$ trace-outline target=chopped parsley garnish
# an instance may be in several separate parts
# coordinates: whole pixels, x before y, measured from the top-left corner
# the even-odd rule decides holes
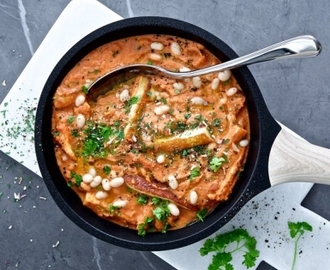
[[[71,131],[71,135],[75,138],[79,137],[79,131],[76,129],[72,130]]]
[[[209,211],[205,208],[200,210],[196,213],[196,215],[199,221],[204,221],[205,218],[208,212]]]
[[[167,219],[171,214],[170,215],[170,211],[168,207],[169,202],[167,200],[163,200],[159,198],[155,197],[152,198],[152,202],[156,207],[153,211],[153,213],[157,220],[161,221],[163,224],[162,233],[166,233],[167,230],[169,226]]]
[[[148,203],[149,199],[149,197],[147,195],[143,194],[139,194],[139,196],[137,198],[137,203],[141,205],[144,205]]]
[[[232,231],[223,234],[217,235],[212,239],[207,239],[204,243],[203,247],[199,251],[201,256],[205,256],[212,252],[216,254],[212,256],[212,261],[208,268],[209,269],[234,269],[231,262],[233,258],[232,254],[234,253],[243,254],[243,258],[242,264],[247,268],[253,267],[260,253],[256,248],[257,242],[255,238],[249,235],[249,233],[244,229],[239,228]]]
[[[88,87],[87,88],[84,84],[81,89],[83,93],[87,94],[89,90]]]
[[[75,118],[74,116],[69,116],[67,119],[67,123],[70,124],[72,124],[74,122]]]
[[[156,206],[157,205],[163,200],[157,197],[153,197],[152,200],[152,204]]]
[[[147,217],[146,216],[145,221],[146,222],[138,224],[137,230],[138,228],[138,234],[139,236],[143,236],[144,237],[148,231],[149,231],[153,230],[153,226],[152,225],[154,221],[154,218],[152,217]]]
[[[191,113],[188,112],[184,114],[184,118],[188,120],[191,116]]]
[[[141,97],[135,96],[131,97],[127,102],[126,100],[125,107],[125,113],[129,113],[130,109],[131,109],[132,105],[137,104],[140,98]]]
[[[221,156],[223,157],[218,157],[214,156],[211,160],[209,164],[209,168],[214,172],[216,172],[222,167],[223,163],[228,163],[228,159],[226,155]]]
[[[103,172],[107,175],[109,175],[111,171],[111,167],[107,165],[106,164],[103,168]]]
[[[119,215],[119,213],[120,207],[115,206],[111,204],[108,206],[108,209],[111,214],[115,214]]]
[[[74,182],[75,186],[79,187],[81,185],[82,181],[82,176],[72,171],[70,175],[73,180],[74,178]]]
[[[195,168],[194,166],[190,172],[190,174],[189,179],[192,180],[197,177],[200,176],[200,168],[199,166],[195,166]]]
[[[97,124],[93,122],[88,122],[87,127],[84,131],[86,136],[84,139],[83,143],[82,156],[86,158],[91,157],[89,156],[102,158],[106,157],[109,151],[108,147],[109,148],[113,147],[113,148],[117,147],[124,137],[124,131],[121,129],[117,129],[111,126],[108,126],[104,124]],[[107,143],[107,148],[105,147],[105,143]]]
[[[214,120],[213,118],[212,125],[215,127],[220,127],[221,122],[219,118],[215,118]]]
[[[163,97],[161,97],[159,101],[164,104],[167,104],[167,100]]]

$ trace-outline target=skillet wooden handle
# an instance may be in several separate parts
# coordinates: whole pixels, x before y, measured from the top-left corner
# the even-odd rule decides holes
[[[269,163],[269,173],[270,181],[272,186],[283,183],[294,182],[310,182],[330,185],[330,149],[328,149],[311,144],[289,129],[279,123],[282,128],[275,140],[270,152]]]

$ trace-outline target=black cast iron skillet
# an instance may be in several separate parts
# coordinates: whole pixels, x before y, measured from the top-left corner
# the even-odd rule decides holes
[[[35,145],[38,163],[46,185],[58,206],[74,223],[92,235],[109,243],[131,249],[156,251],[161,250],[166,250],[185,246],[205,238],[216,231],[229,221],[251,198],[270,187],[268,164],[270,153],[275,139],[281,131],[281,127],[273,118],[267,109],[259,89],[252,75],[246,67],[240,68],[232,71],[246,95],[250,119],[251,136],[250,147],[245,168],[229,200],[216,208],[205,220],[175,231],[169,231],[165,234],[158,233],[150,234],[144,237],[138,236],[136,231],[124,228],[99,218],[90,210],[83,206],[78,196],[68,187],[57,165],[54,150],[51,128],[51,124],[53,95],[66,74],[72,69],[77,62],[94,49],[108,42],[130,36],[149,34],[169,34],[192,40],[202,44],[223,62],[237,57],[236,53],[228,46],[216,37],[202,29],[188,23],[168,18],[154,17],[139,17],[121,20],[103,27],[93,32],[84,38],[71,48],[58,63],[47,80],[41,95],[37,110],[36,121]],[[280,162],[273,161],[281,167]]]

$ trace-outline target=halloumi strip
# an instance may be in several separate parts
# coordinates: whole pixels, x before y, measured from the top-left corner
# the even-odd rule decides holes
[[[166,152],[170,152],[175,150],[179,150],[188,149],[197,146],[201,145],[205,145],[213,142],[214,141],[206,127],[201,127],[203,128],[198,128],[191,130],[187,130],[183,132],[182,133],[172,137],[155,140],[154,144],[152,145],[156,151],[157,150],[158,150]]]
[[[128,123],[125,128],[124,131],[124,138],[129,141],[132,142],[132,138],[135,132],[134,133],[136,126],[136,121],[140,115],[143,110],[143,107],[145,103],[145,97],[150,87],[150,85],[149,81],[146,77],[140,76],[138,77],[137,77],[135,82],[134,87],[132,94],[132,97],[137,97],[138,101],[134,104],[131,105],[130,110],[128,116]]]
[[[195,211],[199,208],[195,206],[190,204],[185,201],[178,198],[175,194],[170,191],[168,186],[162,183],[150,182],[146,180],[142,177],[135,175],[124,175],[124,179],[126,184],[131,188],[134,190],[139,192],[153,197],[157,197],[168,200],[186,209]]]

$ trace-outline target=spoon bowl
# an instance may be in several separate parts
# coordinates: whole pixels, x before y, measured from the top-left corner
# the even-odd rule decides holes
[[[237,68],[243,66],[262,62],[292,58],[302,58],[318,56],[322,49],[320,42],[315,37],[308,35],[303,35],[282,41],[251,53],[216,65],[192,71],[178,72],[168,70],[159,66],[146,64],[135,64],[122,67],[111,71],[102,76],[92,83],[88,88],[88,99],[92,101],[96,101],[97,97],[106,93],[110,90],[117,84],[133,78],[139,74],[150,74],[178,79],[182,79],[187,78],[205,75],[216,72]]]

